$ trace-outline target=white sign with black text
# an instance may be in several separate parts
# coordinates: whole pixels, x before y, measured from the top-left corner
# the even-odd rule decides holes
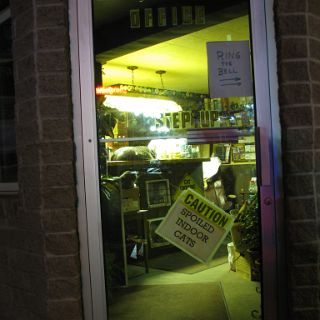
[[[227,213],[210,201],[192,189],[189,188],[180,194],[176,201],[164,219],[155,232],[162,237],[194,258],[204,263],[209,263],[217,250],[232,227],[234,220],[233,216]]]
[[[210,97],[213,98],[234,97],[245,96],[253,96],[253,89],[251,71],[249,41],[219,41],[217,42],[208,42],[207,45],[208,67],[209,89]]]

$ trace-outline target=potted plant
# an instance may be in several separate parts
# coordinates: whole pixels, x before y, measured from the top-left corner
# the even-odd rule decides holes
[[[249,200],[245,202],[237,213],[234,224],[231,230],[232,239],[236,249],[241,255],[247,259],[251,266],[253,273],[256,273],[255,279],[259,277],[259,273],[261,256],[261,250],[260,246],[261,242],[260,235],[261,235],[260,230],[259,203],[257,194],[254,194]]]

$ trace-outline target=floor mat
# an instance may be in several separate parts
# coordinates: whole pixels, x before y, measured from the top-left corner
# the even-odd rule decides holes
[[[221,285],[218,281],[213,283],[198,283],[159,285],[134,286],[123,288],[119,288],[114,290],[108,309],[109,310],[108,319],[115,320],[164,320],[228,320],[229,318]]]

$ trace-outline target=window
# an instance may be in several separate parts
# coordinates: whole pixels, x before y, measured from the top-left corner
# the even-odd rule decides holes
[[[11,25],[10,12],[9,7],[0,11],[0,81],[0,192],[14,192],[17,188],[17,162],[16,151],[15,128],[14,103],[14,82],[13,73],[12,46]]]

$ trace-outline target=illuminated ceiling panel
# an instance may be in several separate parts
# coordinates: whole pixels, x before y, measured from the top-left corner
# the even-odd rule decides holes
[[[166,73],[162,76],[164,87],[167,89],[200,93],[208,93],[206,42],[232,40],[236,41],[243,40],[249,40],[249,25],[248,16],[244,16],[216,25],[170,40],[127,54],[118,57],[110,60],[103,67],[104,71],[103,80],[103,85],[109,85],[121,83],[131,84],[133,79],[135,85],[158,88],[162,87],[160,76],[154,72],[160,70],[166,70]],[[133,65],[139,67],[134,72],[132,80],[132,71],[126,68]]]

